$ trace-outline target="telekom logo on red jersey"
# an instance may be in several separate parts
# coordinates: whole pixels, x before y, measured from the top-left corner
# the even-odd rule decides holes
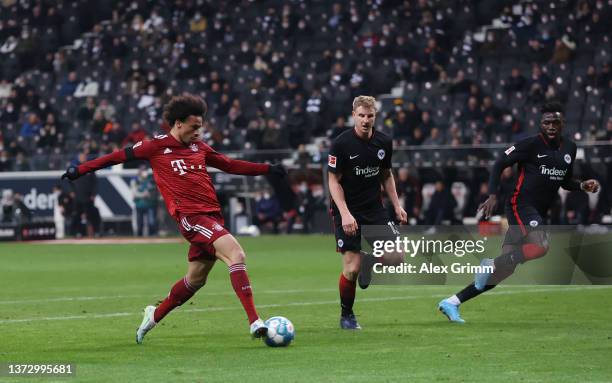
[[[180,160],[172,160],[171,163],[172,167],[175,172],[179,171],[179,175],[183,175],[187,173],[186,172],[187,167],[183,159],[178,159]]]

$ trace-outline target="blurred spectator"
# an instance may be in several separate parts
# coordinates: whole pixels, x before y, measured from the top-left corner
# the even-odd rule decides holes
[[[54,205],[53,210],[53,217],[55,225],[56,233],[56,239],[63,239],[66,234],[66,217],[70,218],[70,209],[71,199],[68,193],[63,190],[60,185],[55,185],[52,190],[53,190]]]
[[[75,194],[76,209],[73,219],[72,225],[74,232],[77,236],[83,236],[87,235],[88,237],[99,236],[100,232],[100,225],[101,221],[99,212],[94,203],[97,193],[98,184],[95,172],[91,172],[82,176],[76,180],[70,183]],[[79,163],[84,163],[87,159],[86,154],[82,153],[79,156]]]
[[[13,198],[13,202],[12,200],[13,206],[12,210],[13,212],[13,222],[20,224],[27,223],[32,220],[32,213],[30,209],[26,206],[23,200],[23,195],[19,193],[14,193]]]
[[[93,97],[87,97],[85,101],[78,110],[77,115],[77,119],[86,126],[90,126],[89,125],[93,119],[96,108],[95,102]],[[102,114],[100,111],[100,117]]]
[[[23,152],[18,152],[15,157],[15,160],[13,164],[13,171],[20,172],[28,171],[32,170],[29,161],[26,157]]]
[[[76,72],[72,71],[68,75],[66,79],[61,85],[59,92],[59,96],[62,97],[72,96],[74,94],[77,87],[79,83]]]
[[[131,126],[131,131],[122,142],[122,146],[131,146],[140,141],[144,140],[147,135],[147,131],[143,129],[139,122],[133,122]],[[109,139],[110,141],[110,136]]]
[[[108,121],[110,121],[114,119],[116,112],[116,108],[112,105],[109,103],[108,99],[104,98],[100,101],[100,102],[95,111],[95,114],[101,113],[103,118]]]
[[[141,166],[136,177],[131,182],[131,187],[134,198],[134,204],[136,212],[136,218],[137,236],[144,236],[145,222],[147,229],[146,231],[149,237],[157,235],[157,220],[156,216],[157,208],[157,201],[158,197],[156,185],[151,175],[145,166]]]
[[[435,127],[432,127],[429,135],[422,144],[428,146],[436,146],[441,145],[444,143],[444,139],[441,134],[439,128]]]
[[[403,205],[404,209],[407,213],[409,218],[419,218],[422,202],[421,188],[420,183],[414,171],[408,168],[400,168],[398,171],[398,176],[396,181],[398,196]]]
[[[307,182],[303,181],[298,186],[296,195],[298,207],[298,211],[303,225],[303,233],[310,233],[312,230],[314,225],[314,221],[316,210],[325,209],[324,196],[315,197]]]
[[[203,17],[199,11],[196,11],[193,17],[190,22],[190,31],[196,33],[200,33],[204,31],[205,30],[207,26],[207,22],[205,18]]]
[[[576,43],[570,40],[569,35],[565,35],[561,38],[555,40],[555,44],[554,49],[551,60],[552,64],[560,64],[569,62],[572,58],[574,52],[576,48]]]
[[[528,45],[526,56],[527,60],[530,62],[541,64],[546,62],[552,56],[544,44],[542,44],[540,40],[536,39],[530,39]]]
[[[1,211],[2,223],[9,223],[13,222],[13,193],[11,189],[3,189],[1,198],[0,203]]]
[[[105,128],[105,141],[109,143],[114,144],[118,146],[122,144],[126,138],[126,133],[118,122],[112,122],[107,124],[107,128]]]
[[[1,151],[0,154],[0,172],[12,171],[13,168],[11,158],[10,160],[9,153],[6,151]]]
[[[511,69],[511,74],[509,78],[505,80],[504,90],[510,92],[519,92],[525,89],[527,85],[527,81],[525,77],[521,74],[518,68],[515,67]]]
[[[410,145],[421,145],[425,139],[424,133],[423,132],[420,127],[416,127],[413,131],[412,133],[412,137],[411,137],[407,140],[407,144]]]
[[[264,225],[271,225],[275,234],[279,233],[279,224],[281,220],[282,214],[279,202],[276,197],[272,195],[269,191],[265,191],[262,193],[258,193],[255,199],[256,203],[255,209],[256,213],[256,224],[261,230]]]
[[[418,126],[424,135],[426,135],[430,133],[432,129],[435,125],[432,119],[431,120],[431,115],[429,111],[422,111],[421,113],[421,117],[420,122]]]
[[[461,115],[461,121],[480,121],[483,117],[478,101],[476,97],[469,97],[467,104]]]
[[[450,83],[449,91],[451,94],[460,93],[458,94],[464,93],[468,93],[470,88],[473,83],[471,80],[465,78],[465,72],[461,69],[457,71],[456,77],[451,80]]]
[[[19,117],[19,113],[13,102],[8,102],[6,103],[6,107],[2,110],[1,108],[0,110],[0,123],[15,123],[18,121]]]
[[[453,212],[457,204],[456,200],[446,187],[445,183],[441,181],[437,181],[435,185],[435,191],[432,196],[427,210],[425,213],[425,225],[440,225],[445,220],[454,221],[454,217]]]
[[[39,118],[35,113],[30,113],[26,122],[22,126],[20,132],[20,136],[30,138],[36,135],[40,129],[41,125]]]

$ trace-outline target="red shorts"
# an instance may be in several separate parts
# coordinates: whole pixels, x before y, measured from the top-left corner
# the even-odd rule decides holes
[[[196,259],[211,260],[216,260],[215,251],[213,244],[217,239],[229,233],[229,231],[223,227],[224,223],[223,216],[218,212],[190,215],[180,215],[178,221],[179,225],[179,229],[184,238],[190,242],[190,246],[188,254],[188,260],[192,261]]]

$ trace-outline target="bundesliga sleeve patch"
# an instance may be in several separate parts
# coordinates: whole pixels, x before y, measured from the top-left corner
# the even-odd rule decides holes
[[[330,154],[329,156],[328,154],[328,165],[329,167],[336,168],[337,157]]]
[[[515,146],[514,145],[512,146],[506,150],[505,149],[505,154],[507,155],[511,155],[509,154],[511,153],[515,150]]]

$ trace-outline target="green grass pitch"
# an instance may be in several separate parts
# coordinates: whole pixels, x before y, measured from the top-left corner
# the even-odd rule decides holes
[[[296,328],[296,339],[289,348],[273,349],[249,338],[246,317],[230,286],[227,268],[221,263],[213,269],[207,285],[189,302],[173,312],[147,336],[143,345],[136,345],[134,338],[143,307],[165,297],[170,286],[185,273],[187,244],[123,245],[68,245],[0,244],[0,362],[75,362],[76,378],[42,378],[35,381],[122,382],[545,382],[612,382],[612,289],[607,287],[571,286],[503,286],[462,306],[465,325],[450,324],[435,308],[441,298],[457,291],[457,286],[373,286],[365,291],[358,290],[355,309],[364,330],[351,333],[338,329],[339,314],[337,284],[341,263],[331,236],[305,236],[265,237],[239,239],[247,253],[247,263],[258,309],[263,318],[280,314],[292,320]],[[27,378],[4,377],[0,381],[27,382]]]

